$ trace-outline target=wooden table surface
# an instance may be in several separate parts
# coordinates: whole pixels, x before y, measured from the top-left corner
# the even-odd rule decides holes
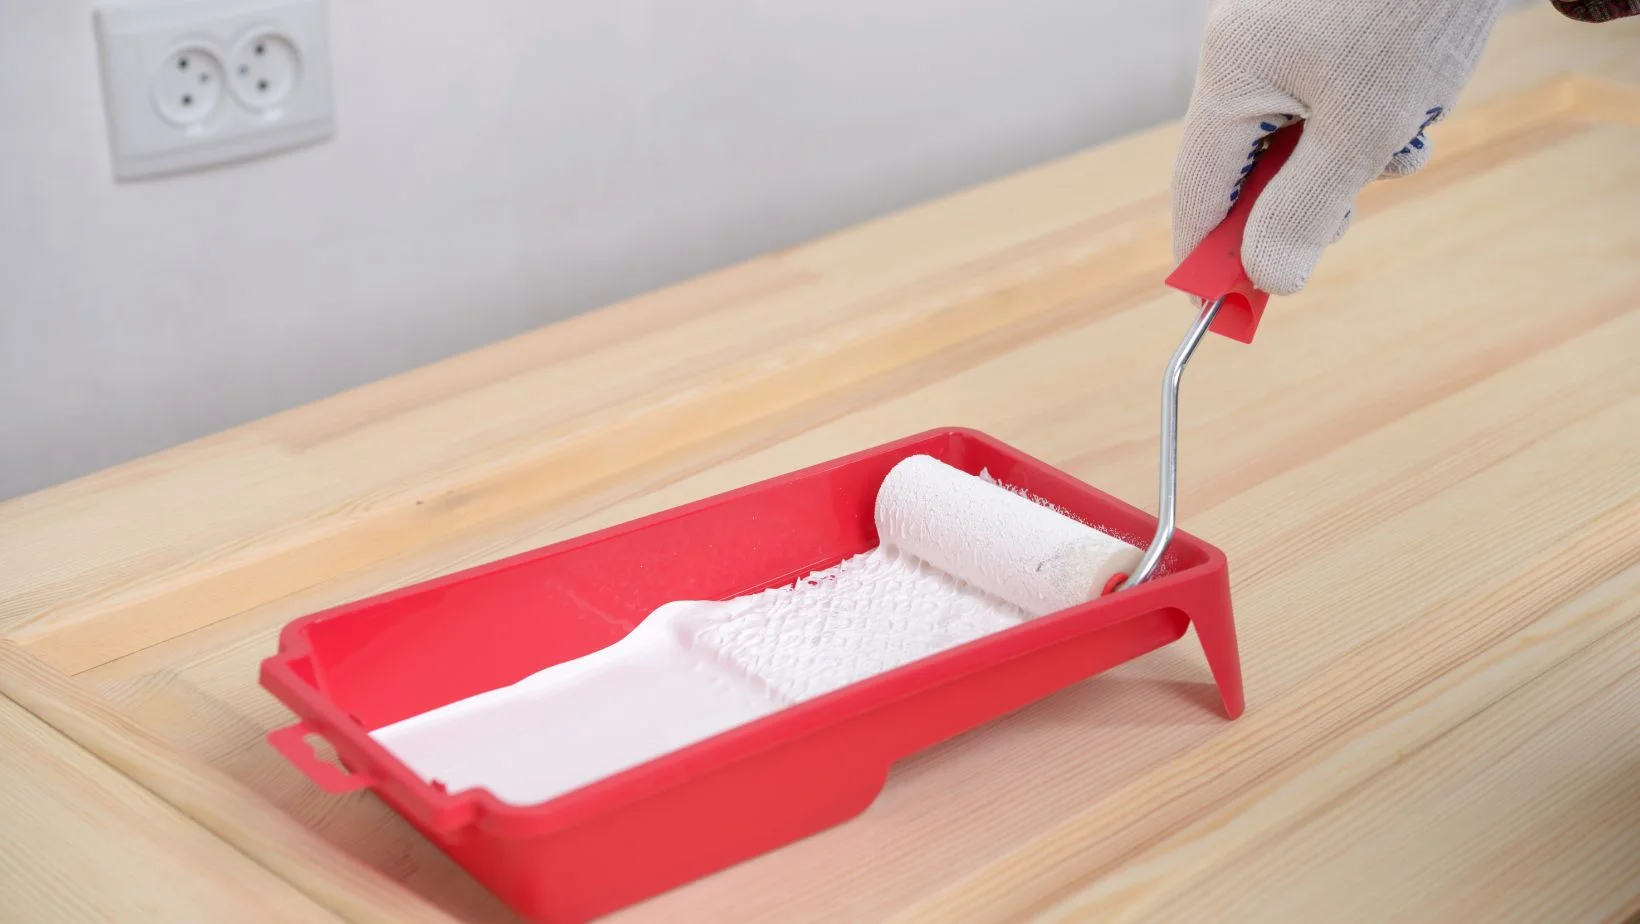
[[[1186,375],[1182,425],[1182,524],[1229,553],[1249,697],[1244,718],[1222,720],[1198,649],[1187,639],[907,761],[860,819],[616,915],[617,921],[854,920],[1622,920],[1640,910],[1640,23],[1587,27],[1543,7],[1504,22],[1425,173],[1366,190],[1351,234],[1329,252],[1305,294],[1275,301],[1254,347],[1211,339]],[[273,918],[502,921],[507,910],[370,795],[323,796],[262,739],[291,718],[256,682],[280,626],[304,613],[559,539],[936,425],[974,425],[1134,502],[1154,505],[1155,388],[1191,308],[1160,285],[1168,264],[1167,184],[1178,127],[1170,124],[982,187],[0,506],[0,919],[230,920]]]

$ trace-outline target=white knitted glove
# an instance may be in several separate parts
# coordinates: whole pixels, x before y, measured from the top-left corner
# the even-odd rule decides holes
[[[1173,185],[1174,256],[1181,261],[1225,216],[1265,135],[1299,117],[1307,120],[1297,148],[1254,205],[1243,240],[1243,265],[1256,287],[1273,294],[1289,295],[1303,288],[1325,248],[1344,234],[1357,192],[1375,178],[1410,174],[1424,164],[1431,150],[1423,130],[1444,116],[1469,78],[1504,0],[1211,0],[1199,68],[1175,166]]]

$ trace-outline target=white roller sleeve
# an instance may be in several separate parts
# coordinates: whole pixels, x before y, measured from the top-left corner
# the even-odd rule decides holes
[[[910,457],[895,465],[880,487],[875,506],[875,519],[881,542],[907,552],[953,576],[1040,617],[1097,597],[1115,574],[1132,572],[1143,556],[1139,548],[999,486],[924,455]]]

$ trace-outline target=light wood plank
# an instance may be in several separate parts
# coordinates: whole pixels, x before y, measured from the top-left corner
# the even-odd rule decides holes
[[[338,920],[322,907],[29,713],[10,699],[0,696],[0,845],[0,920],[41,924],[91,922],[321,922]]]
[[[1438,697],[1421,704],[1427,714],[1407,713],[1402,721],[1422,726],[1423,747],[1400,749],[1397,762],[1336,802],[1271,808],[1288,823],[1208,865],[1190,864],[1208,873],[1196,881],[1174,880],[1152,900],[1100,901],[1117,893],[1110,882],[1067,899],[1046,919],[1303,921],[1378,918],[1405,922],[1477,921],[1626,920],[1640,909],[1640,738],[1632,733],[1640,705],[1640,619],[1632,616],[1615,630],[1599,634],[1617,615],[1640,612],[1640,584],[1630,575],[1569,608],[1546,621],[1475,673],[1437,695],[1497,697],[1482,713],[1448,731],[1436,717]],[[1531,647],[1564,652],[1568,643],[1586,643],[1532,681],[1498,697],[1499,684],[1485,674],[1519,669]],[[1165,870],[1201,840],[1170,845],[1133,869]]]
[[[196,822],[251,855],[346,920],[357,922],[449,924],[453,919],[324,840],[206,764],[173,747],[165,739],[127,717],[90,690],[35,659],[13,643],[0,640],[0,693],[79,743],[94,756],[168,802]]]

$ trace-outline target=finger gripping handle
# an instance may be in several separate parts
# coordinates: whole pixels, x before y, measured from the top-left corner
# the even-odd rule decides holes
[[[1208,330],[1244,343],[1251,343],[1269,298],[1267,293],[1256,288],[1246,273],[1242,259],[1242,246],[1249,215],[1260,194],[1292,153],[1302,132],[1303,121],[1295,121],[1268,136],[1267,145],[1243,181],[1239,196],[1226,216],[1174,270],[1164,282],[1171,287],[1210,302],[1222,298],[1224,302]]]

